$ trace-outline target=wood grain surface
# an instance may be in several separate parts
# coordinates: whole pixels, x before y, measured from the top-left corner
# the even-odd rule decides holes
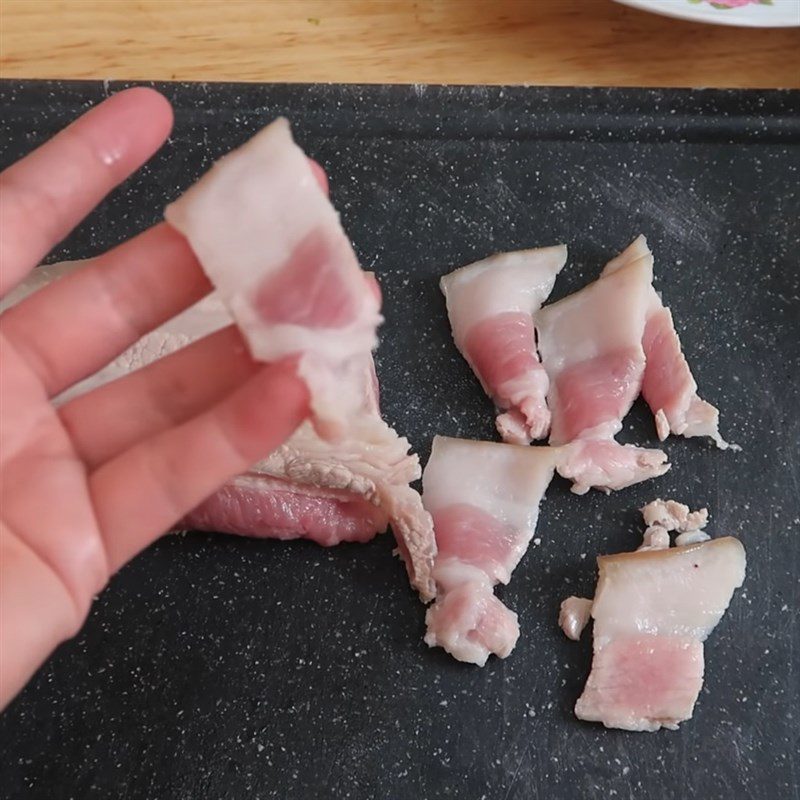
[[[281,0],[4,0],[0,3],[0,70],[3,77],[179,80],[484,83],[576,85],[755,87],[800,87],[800,29],[752,30],[694,24],[642,13],[606,0]]]

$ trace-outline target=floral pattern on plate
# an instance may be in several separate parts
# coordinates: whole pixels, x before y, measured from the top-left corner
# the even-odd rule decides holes
[[[773,5],[772,0],[687,0],[691,3],[697,5],[702,3],[706,3],[718,9],[727,9],[750,5]]]

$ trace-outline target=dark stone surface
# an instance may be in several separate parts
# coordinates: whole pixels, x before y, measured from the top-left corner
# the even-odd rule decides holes
[[[293,119],[299,140],[328,170],[335,202],[366,266],[378,273],[385,291],[387,320],[378,357],[386,415],[426,457],[433,433],[492,438],[491,407],[451,342],[437,279],[442,272],[494,251],[567,241],[571,256],[553,294],[558,298],[590,281],[609,257],[643,231],[656,255],[657,284],[673,311],[704,396],[721,407],[723,435],[742,446],[742,453],[720,452],[697,440],[666,443],[674,468],[663,479],[612,495],[570,496],[563,481],[554,483],[543,506],[538,537],[502,597],[520,616],[523,634],[512,657],[477,670],[423,645],[423,609],[410,591],[388,535],[365,546],[318,547],[203,534],[165,538],[125,568],[102,594],[79,638],[63,646],[1,718],[4,798],[281,798],[454,798],[514,800],[598,797],[699,798],[798,798],[800,466],[799,94],[779,93],[400,87],[165,85],[178,113],[174,135],[157,157],[104,203],[56,255],[87,257],[158,220],[164,205],[215,159],[281,112]],[[567,642],[556,626],[557,607],[565,594],[592,592],[595,554],[635,547],[641,531],[636,508],[658,495],[710,507],[712,533],[739,535],[748,551],[748,579],[706,647],[707,677],[694,718],[677,732],[632,735],[576,721],[571,711],[589,668],[590,642]],[[110,91],[95,83],[4,83],[0,161],[7,165]],[[653,443],[653,425],[638,405],[626,424],[626,439]]]

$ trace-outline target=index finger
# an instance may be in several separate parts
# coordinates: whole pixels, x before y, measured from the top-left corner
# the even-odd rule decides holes
[[[114,188],[152,156],[168,135],[173,121],[171,106],[163,96],[150,88],[138,87],[118,93],[85,114],[32,153],[0,173],[0,296],[12,288]]]

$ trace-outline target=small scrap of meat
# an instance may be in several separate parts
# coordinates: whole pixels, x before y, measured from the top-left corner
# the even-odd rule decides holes
[[[665,528],[658,525],[648,526],[643,536],[643,541],[637,551],[663,550],[669,548],[670,544],[670,538],[669,531]]]
[[[436,602],[427,611],[425,641],[430,646],[441,646],[457,659],[483,666],[491,653],[504,658],[512,651],[519,634],[517,617],[494,596],[493,588],[498,582],[507,583],[533,537],[538,518],[539,504],[552,478],[558,452],[548,447],[523,447],[506,444],[470,441],[437,436],[434,440],[431,456],[423,474],[423,504],[433,517],[438,553],[433,573],[438,589]]]
[[[643,480],[664,474],[669,468],[664,452],[619,444],[614,438],[621,429],[623,420],[640,391],[646,363],[642,342],[652,276],[652,256],[647,254],[562,300],[542,308],[535,317],[542,363],[550,379],[548,403],[552,416],[550,445],[563,446],[558,472],[573,482],[573,491],[582,494],[592,487],[608,491],[625,487]]]
[[[673,729],[692,716],[704,674],[703,642],[719,622],[729,604],[735,589],[742,585],[745,574],[745,551],[737,539],[726,537],[695,544],[598,557],[599,582],[590,613],[594,621],[594,652],[591,674],[574,710],[578,719],[603,722],[604,726],[636,731],[654,731],[662,727]],[[562,607],[565,632],[571,637],[572,629]],[[669,538],[668,530],[655,524],[647,530],[659,529]]]
[[[647,527],[639,551],[666,549],[670,544],[669,532],[679,531],[675,541],[675,545],[685,545],[708,541],[711,537],[703,531],[708,521],[708,512],[706,508],[691,512],[688,506],[672,500],[656,499],[641,509]]]
[[[650,286],[646,322],[642,342],[647,362],[642,384],[642,394],[654,414],[658,436],[662,442],[670,433],[687,437],[709,436],[721,450],[730,447],[719,434],[719,412],[715,407],[698,396],[696,383],[682,350],[670,310],[664,306],[657,292]],[[603,271],[604,276],[612,275],[627,265],[650,255],[650,251],[644,236],[639,236],[629,247],[607,264]]]
[[[234,478],[185,517],[176,528],[205,530],[249,536],[285,539],[306,538],[328,547],[345,541],[366,542],[391,525],[412,584],[426,602],[436,594],[432,573],[436,550],[432,519],[423,507],[419,494],[408,485],[422,475],[417,455],[409,453],[410,444],[381,419],[378,404],[378,385],[371,356],[367,354],[355,376],[361,407],[352,417],[345,437],[334,443],[321,438],[311,423],[303,423],[288,441],[245,473]],[[57,398],[58,405],[140,368],[232,323],[231,317],[218,295],[214,292],[138,341],[111,363]],[[36,268],[28,280],[3,299],[2,310],[18,302],[32,292],[80,267],[83,262],[69,262]]]
[[[546,437],[550,424],[550,414],[547,408],[548,377],[538,358],[532,317],[551,292],[557,275],[566,262],[567,248],[561,245],[499,254],[454,271],[441,279],[440,286],[446,298],[448,313],[455,343],[470,365],[487,393],[502,412],[497,416],[497,427],[504,441],[521,444]]]
[[[278,119],[236,150],[223,157],[198,182],[165,210],[166,221],[187,238],[201,265],[244,336],[254,359],[270,362],[299,353],[298,371],[310,388],[315,425],[324,438],[344,436],[351,416],[359,410],[361,397],[346,389],[354,383],[348,376],[359,369],[377,343],[376,330],[381,320],[379,299],[368,287],[336,212],[316,178],[309,160],[293,141],[287,120]]]
[[[667,456],[659,450],[619,444],[615,439],[601,439],[581,438],[559,449],[558,471],[561,476],[573,481],[571,491],[577,494],[583,494],[593,487],[606,491],[619,490],[653,477],[657,477],[665,473],[671,467],[666,461]]]
[[[558,622],[565,635],[574,641],[578,641],[590,618],[593,600],[574,596],[570,596],[561,603]]]
[[[457,560],[451,560],[439,567],[436,572],[439,593],[436,602],[427,610],[425,642],[430,646],[441,646],[459,661],[483,666],[491,653],[505,659],[513,650],[519,637],[518,615],[506,607],[494,594],[493,583],[483,571]]]
[[[708,510],[704,508],[694,512],[690,511],[689,507],[676,501],[658,499],[646,505],[641,510],[646,526],[659,526],[669,531],[678,531],[682,533],[702,530],[708,523]]]

